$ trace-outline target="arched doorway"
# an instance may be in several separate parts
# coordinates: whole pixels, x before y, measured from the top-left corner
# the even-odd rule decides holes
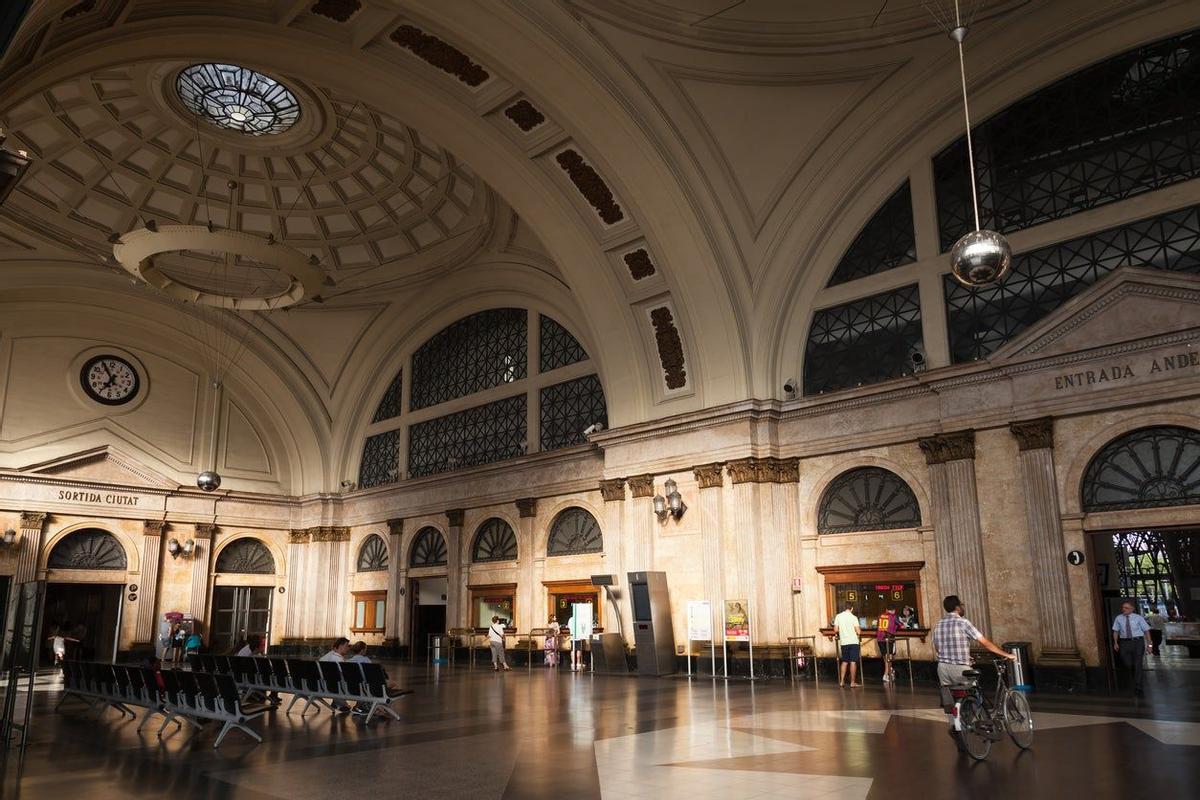
[[[276,568],[274,558],[265,544],[256,538],[240,538],[224,546],[216,558],[209,645],[215,653],[223,653],[236,649],[245,638],[256,635],[270,641],[270,625]]]
[[[448,548],[444,535],[436,527],[426,526],[418,530],[410,546],[408,558],[409,577],[408,584],[410,654],[417,660],[425,658],[429,635],[447,632],[447,599],[449,591],[447,575],[448,561]]]
[[[67,659],[111,661],[116,659],[121,621],[123,592],[128,566],[125,549],[114,534],[99,528],[83,528],[67,534],[52,547],[47,560],[47,585],[42,640],[58,634],[64,636]],[[43,660],[47,665],[54,660],[53,648],[45,647]]]

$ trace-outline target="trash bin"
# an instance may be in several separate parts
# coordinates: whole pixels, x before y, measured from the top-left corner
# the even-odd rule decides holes
[[[1012,674],[1012,685],[1014,689],[1026,692],[1034,690],[1034,684],[1032,672],[1031,643],[1022,641],[1010,641],[1002,644],[1002,648],[1007,651],[1016,653],[1017,659],[1011,664]]]

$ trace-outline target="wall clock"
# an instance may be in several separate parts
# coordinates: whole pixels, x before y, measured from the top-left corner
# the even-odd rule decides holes
[[[119,405],[129,402],[136,396],[140,386],[140,375],[130,362],[118,356],[110,355],[99,355],[87,360],[81,368],[80,381],[85,394],[91,399],[104,405]]]

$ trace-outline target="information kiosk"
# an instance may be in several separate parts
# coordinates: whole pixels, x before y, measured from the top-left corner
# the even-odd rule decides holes
[[[629,572],[628,576],[637,660],[638,674],[645,676],[656,676],[673,674],[676,668],[671,613],[665,572]]]

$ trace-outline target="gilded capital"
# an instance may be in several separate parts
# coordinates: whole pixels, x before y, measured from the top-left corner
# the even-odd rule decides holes
[[[308,529],[291,529],[289,532],[289,544],[304,544],[310,542],[311,536]]]
[[[795,483],[799,481],[799,457],[791,457],[793,458],[773,459],[775,462],[775,473],[774,481],[780,483]]]
[[[390,534],[395,535],[402,535],[404,530],[404,520],[401,518],[390,518],[386,523]]]
[[[723,462],[716,462],[693,467],[693,472],[700,489],[719,488],[723,487]]]
[[[465,511],[462,509],[453,509],[445,511],[445,513],[449,527],[456,528],[454,527],[460,528],[463,526],[465,517]]]
[[[655,492],[654,485],[654,476],[651,474],[644,474],[628,478],[632,498],[646,498],[653,497]]]
[[[314,542],[332,542],[349,541],[350,537],[350,528],[343,526],[319,526],[311,529],[311,540]]]
[[[1053,420],[1050,416],[1037,419],[1010,423],[1009,428],[1011,433],[1016,437],[1020,451],[1054,448],[1053,429]]]
[[[537,498],[519,498],[515,502],[520,518],[531,518],[536,516],[537,510]]]
[[[727,467],[732,485],[757,482],[759,474],[757,459],[751,458],[743,458],[728,462]]]
[[[199,539],[211,539],[217,527],[214,523],[194,523],[194,538]]]
[[[928,465],[932,465],[945,463],[951,461],[975,458],[975,438],[973,429],[951,433],[919,438],[917,443],[925,456]]]
[[[48,515],[47,512],[40,512],[22,511],[20,518],[20,526],[22,530],[37,531],[41,531]]]
[[[599,487],[604,501],[608,502],[625,500],[625,478],[615,478],[613,479],[601,480]]]
[[[145,536],[161,536],[167,524],[165,520],[145,520],[143,524],[143,532]]]

